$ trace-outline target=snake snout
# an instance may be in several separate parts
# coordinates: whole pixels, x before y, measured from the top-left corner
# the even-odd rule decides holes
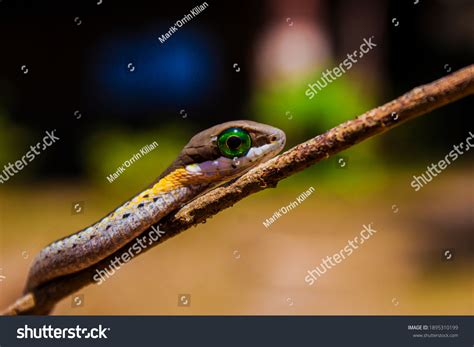
[[[276,153],[279,153],[284,147],[286,143],[286,137],[285,133],[281,130],[277,128],[272,127],[271,135],[268,137],[269,141],[269,144],[275,146],[277,150]]]

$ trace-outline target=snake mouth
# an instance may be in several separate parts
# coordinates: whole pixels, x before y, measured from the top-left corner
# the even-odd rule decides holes
[[[256,161],[263,162],[278,154],[284,147],[286,142],[286,138],[284,132],[278,129],[274,128],[274,131],[272,135],[268,136],[269,142],[263,145],[256,147],[252,147],[242,159],[248,159],[251,163]]]

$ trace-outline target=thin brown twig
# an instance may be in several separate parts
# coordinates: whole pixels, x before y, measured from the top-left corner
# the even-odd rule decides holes
[[[270,187],[275,187],[279,181],[358,143],[447,104],[474,93],[474,65],[471,65],[429,84],[416,88],[396,99],[337,126],[318,136],[296,146],[277,157],[255,168],[229,185],[215,189],[186,205],[160,222],[159,227],[167,233],[156,242],[144,250],[146,251],[169,238],[205,220],[236,203],[249,195]],[[6,315],[27,314],[48,314],[54,307],[57,302],[92,282],[95,271],[107,268],[113,259],[122,255],[132,244],[128,244],[121,249],[94,266],[70,275],[55,279],[24,295],[2,313]]]

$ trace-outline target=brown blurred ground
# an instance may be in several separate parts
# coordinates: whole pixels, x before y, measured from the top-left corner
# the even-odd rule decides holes
[[[84,307],[72,308],[72,297],[58,304],[55,314],[147,314],[250,315],[257,314],[352,315],[395,314],[460,315],[473,314],[473,275],[471,247],[464,249],[463,244],[472,240],[472,229],[465,235],[461,229],[437,230],[427,220],[440,221],[452,226],[452,211],[471,211],[457,218],[466,218],[464,225],[472,226],[473,187],[471,173],[451,168],[420,191],[415,193],[409,186],[410,175],[399,177],[396,184],[382,191],[364,194],[333,194],[331,187],[320,188],[317,181],[295,187],[298,176],[290,178],[291,184],[282,183],[279,188],[265,191],[249,198],[216,216],[211,220],[168,241],[123,267],[101,286],[90,286],[80,291],[84,296]],[[0,284],[0,308],[4,307],[20,295],[32,257],[46,244],[93,222],[131,195],[111,197],[81,186],[49,186],[20,190],[2,190],[0,197],[1,211],[0,262],[4,279]],[[325,256],[334,254],[346,245],[347,240],[357,236],[363,224],[373,223],[377,233],[348,258],[329,271],[312,286],[305,284],[306,271],[318,265]],[[312,184],[317,190],[297,208],[281,218],[267,230],[261,223],[283,205],[287,205]],[[86,200],[85,214],[71,215],[71,201]],[[453,262],[442,261],[442,248],[458,247]],[[178,307],[178,294],[191,294],[191,307]],[[394,203],[398,208],[397,214],[391,209]]]

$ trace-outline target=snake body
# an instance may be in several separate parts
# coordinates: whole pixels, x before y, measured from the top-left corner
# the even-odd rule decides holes
[[[42,249],[35,259],[29,273],[25,292],[28,292],[55,278],[77,272],[93,266],[131,241],[168,214],[207,190],[242,174],[258,164],[276,155],[285,145],[285,136],[282,131],[270,126],[249,121],[235,121],[220,124],[195,135],[184,148],[176,160],[160,176],[156,182],[126,202],[97,222],[88,227],[62,239],[56,241]],[[227,144],[235,145],[238,131],[248,134],[251,147],[243,151],[222,149],[222,141],[227,140]],[[240,156],[231,157],[237,152]]]

